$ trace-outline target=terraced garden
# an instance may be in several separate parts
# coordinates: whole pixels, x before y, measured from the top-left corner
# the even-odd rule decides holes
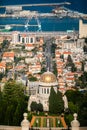
[[[66,124],[64,120],[64,117],[52,116],[33,116],[33,117],[30,123],[30,127],[62,127],[67,128]]]

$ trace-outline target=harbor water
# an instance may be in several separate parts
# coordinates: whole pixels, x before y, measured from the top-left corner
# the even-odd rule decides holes
[[[60,31],[74,30],[78,31],[79,27],[79,19],[67,18],[50,17],[49,17],[39,17],[38,20],[35,18],[30,19],[28,18],[0,18],[0,25],[14,25],[12,28],[13,31]],[[28,27],[26,29],[26,23],[28,23]],[[23,26],[18,26],[18,25],[22,25]],[[38,22],[39,20],[39,24]],[[39,29],[40,27],[40,30]]]
[[[3,26],[8,25],[17,24],[17,26],[13,26],[13,31],[38,31],[40,27],[41,32],[42,31],[61,31],[74,30],[78,31],[79,29],[79,19],[75,18],[69,18],[65,17],[67,18],[50,17],[41,17],[37,18],[39,19],[39,25],[37,22],[33,17],[33,19],[23,18],[18,17],[16,18],[0,18],[0,25],[5,25]],[[3,5],[11,5],[13,6],[17,4],[31,4],[31,3],[33,4],[38,3],[36,4],[41,3],[57,3],[64,2],[64,0],[47,0],[49,1],[44,0],[40,1],[42,0],[31,1],[31,2],[28,0],[14,0],[16,1],[8,0],[10,1],[6,0],[4,0],[0,1],[0,3],[1,7]],[[75,0],[77,1],[71,0],[67,0],[72,4],[68,6],[69,9],[77,11],[84,13],[87,13],[87,0],[81,1],[83,0]],[[43,12],[49,13],[47,12],[52,12],[52,10],[54,7],[49,6],[43,7],[45,6],[41,7],[36,6],[38,7],[23,7],[23,10],[29,10],[38,11],[40,14],[40,12],[45,13]],[[4,13],[5,9],[1,8],[0,9],[0,13]],[[26,22],[29,21],[28,24],[28,28],[26,28]],[[18,26],[18,24],[22,24],[24,26]],[[33,26],[34,25],[36,26]]]

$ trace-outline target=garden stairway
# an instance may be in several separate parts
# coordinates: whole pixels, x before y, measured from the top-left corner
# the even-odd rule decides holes
[[[45,118],[41,117],[41,127],[43,127],[43,119]]]
[[[63,125],[64,128],[67,128],[67,126],[65,122],[64,117],[61,117],[61,121]]]
[[[30,123],[30,127],[32,127],[34,123],[36,117],[34,116],[33,115],[31,122]]]
[[[53,122],[53,127],[56,127],[55,120],[54,116],[53,118],[52,116]]]

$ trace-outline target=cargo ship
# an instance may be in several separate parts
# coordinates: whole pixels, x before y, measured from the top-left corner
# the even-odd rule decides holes
[[[0,32],[7,32],[12,31],[12,27],[9,25],[5,25],[5,27],[0,29]]]

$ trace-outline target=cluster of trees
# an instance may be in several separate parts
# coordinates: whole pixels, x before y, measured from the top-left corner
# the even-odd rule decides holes
[[[83,72],[83,74],[78,78],[76,78],[76,86],[79,86],[81,88],[86,88],[87,86],[87,72]]]
[[[1,48],[3,49],[4,48],[8,48],[10,42],[8,40],[4,40],[2,44],[1,42]]]
[[[68,111],[65,111],[65,119],[67,124],[70,125],[70,124],[73,119],[73,114],[76,113],[78,114],[78,119],[80,123],[81,126],[87,126],[87,91],[85,92],[81,92],[77,90],[72,91],[74,90],[68,90],[66,93],[66,95],[68,99],[68,103],[69,107]]]
[[[29,81],[37,81],[37,78],[30,74],[28,76]]]
[[[87,91],[83,92],[81,92],[77,90],[70,90],[66,91],[65,95],[67,96],[68,102],[68,109],[64,110],[64,103],[63,101],[61,92],[58,91],[57,94],[54,90],[52,86],[50,95],[49,100],[49,111],[51,114],[55,114],[60,115],[63,113],[64,113],[65,119],[67,125],[71,126],[70,124],[73,119],[73,114],[76,113],[78,114],[78,119],[80,123],[81,126],[87,126]]]
[[[8,81],[4,86],[4,90],[1,92],[0,90],[0,124],[3,125],[12,125],[19,126],[23,118],[23,113],[27,111],[27,106],[28,96],[27,98],[24,94],[24,86],[21,84],[19,84],[14,81]]]
[[[43,105],[41,103],[33,102],[35,101],[32,102],[30,108],[31,106],[31,111],[34,111],[39,112],[37,111],[42,112],[43,110]]]
[[[66,67],[71,67],[71,71],[73,72],[77,71],[76,70],[75,64],[74,64],[72,59],[70,55],[68,55],[67,60]]]

